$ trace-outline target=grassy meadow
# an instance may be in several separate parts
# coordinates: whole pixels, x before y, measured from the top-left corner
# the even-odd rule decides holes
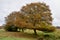
[[[0,40],[40,40],[42,38],[44,40],[60,40],[60,29],[58,29],[54,32],[50,33],[43,32],[41,31],[37,31],[37,34],[39,35],[34,35],[34,34],[33,30],[28,30],[28,29],[23,32],[7,32],[3,30],[5,29],[0,29]]]

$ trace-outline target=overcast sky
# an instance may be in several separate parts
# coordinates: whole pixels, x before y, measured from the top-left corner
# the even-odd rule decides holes
[[[22,6],[29,3],[34,2],[45,2],[48,6],[49,4],[51,11],[53,19],[54,17],[53,24],[53,25],[58,26],[60,26],[60,0],[0,0],[0,25],[4,24],[5,20],[4,22],[5,18],[3,17],[5,17],[11,13],[11,12],[15,11],[19,11]]]

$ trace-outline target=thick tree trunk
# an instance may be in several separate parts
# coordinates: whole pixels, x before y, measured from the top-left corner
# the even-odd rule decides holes
[[[34,34],[37,35],[36,29],[34,29]]]

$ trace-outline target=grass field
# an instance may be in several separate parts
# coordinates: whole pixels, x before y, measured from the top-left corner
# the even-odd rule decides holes
[[[9,37],[1,37],[0,40],[31,40],[26,38],[21,38]]]
[[[55,32],[51,33],[47,33],[39,31],[37,31],[37,34],[39,35],[34,35],[33,32],[34,34],[33,30],[26,30],[23,32],[7,32],[2,29],[0,31],[0,40],[37,40],[41,38],[43,38],[45,40],[60,40],[60,29],[57,29]],[[49,35],[47,38],[46,35]],[[45,36],[45,37],[44,38],[44,36]]]

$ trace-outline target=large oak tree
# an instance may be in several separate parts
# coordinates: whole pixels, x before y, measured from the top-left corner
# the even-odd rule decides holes
[[[33,29],[36,35],[36,30],[47,31],[54,31],[55,29],[52,25],[52,21],[53,19],[51,15],[52,15],[51,10],[50,12],[49,6],[44,3],[30,3],[32,4],[27,4],[27,5],[22,7],[21,10],[21,11],[16,12],[12,12],[11,14],[6,17],[6,24],[7,26],[11,25],[15,25],[14,26],[22,29],[23,31],[24,27],[26,29]]]

